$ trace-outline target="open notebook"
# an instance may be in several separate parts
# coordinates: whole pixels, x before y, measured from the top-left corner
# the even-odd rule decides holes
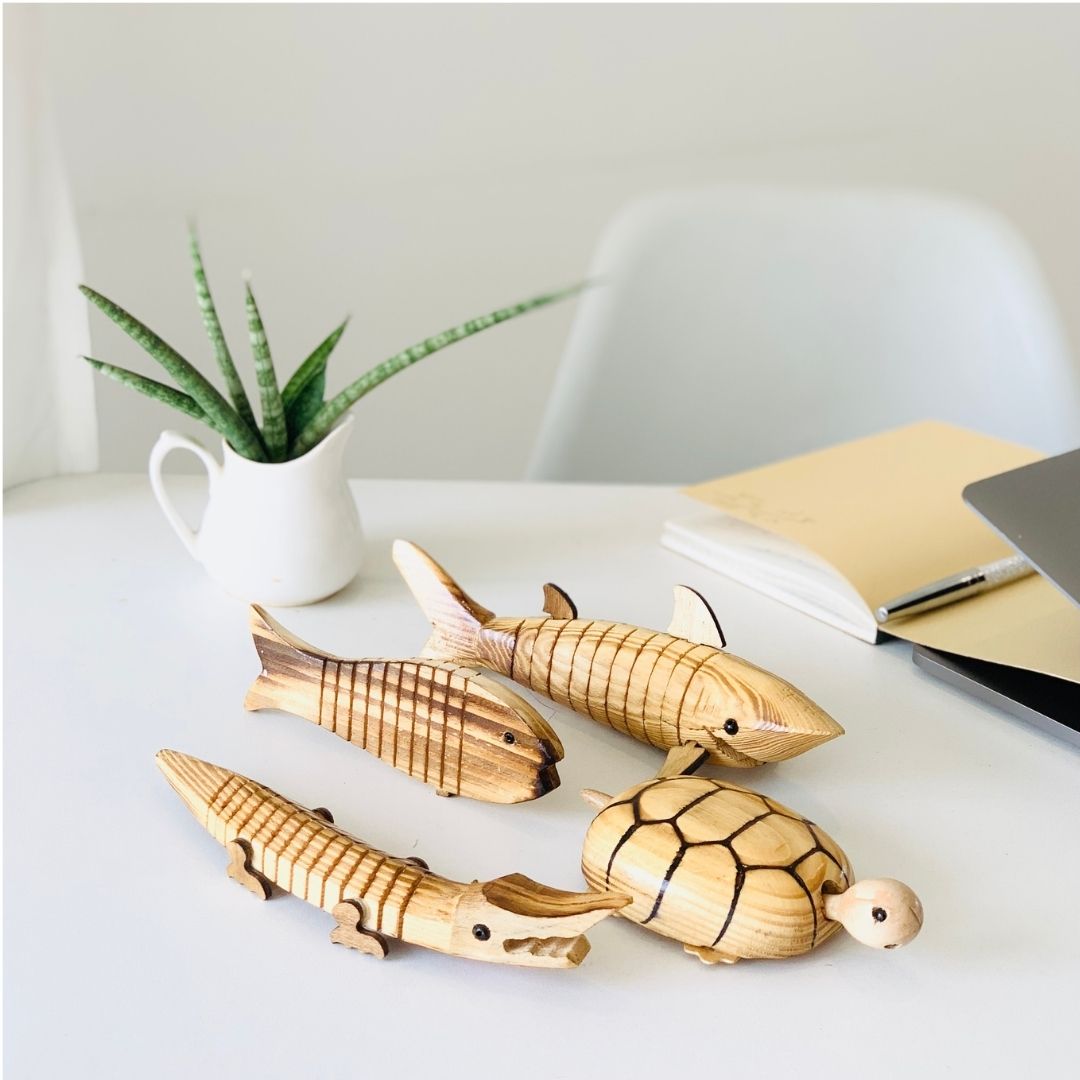
[[[928,421],[687,488],[687,514],[666,522],[661,541],[666,547],[871,643],[881,636],[872,610],[887,600],[959,570],[1010,555],[1013,550],[962,502],[961,491],[968,483],[1038,460],[1042,455],[1022,447],[942,423]],[[889,624],[888,634],[940,650],[1080,682],[1080,611],[1037,574],[980,595]]]

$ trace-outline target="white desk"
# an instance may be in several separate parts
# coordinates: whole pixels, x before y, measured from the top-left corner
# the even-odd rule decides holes
[[[245,714],[240,702],[258,667],[247,633],[245,605],[219,592],[176,542],[141,477],[101,476],[32,484],[8,494],[5,537],[6,1062],[9,1076],[279,1078],[458,1076],[480,1078],[779,1076],[1075,1075],[1080,984],[1080,758],[1076,751],[971,702],[916,672],[903,645],[871,648],[665,552],[656,543],[661,522],[678,498],[667,489],[450,483],[361,482],[354,485],[368,537],[368,561],[360,580],[329,602],[278,613],[301,636],[344,655],[412,655],[426,637],[426,624],[389,562],[389,540],[401,534],[428,546],[482,603],[503,614],[539,613],[543,581],[560,582],[584,613],[665,627],[672,583],[687,581],[713,601],[733,650],[795,682],[847,726],[846,737],[785,764],[730,777],[759,787],[819,822],[847,849],[859,876],[895,876],[915,886],[925,903],[926,929],[907,950],[875,953],[842,934],[800,960],[706,968],[671,942],[614,919],[592,930],[593,951],[578,971],[542,971],[483,965],[396,944],[383,964],[328,943],[329,917],[289,896],[262,905],[225,878],[225,852],[199,827],[153,766],[157,748],[179,748],[257,778],[306,805],[329,805],[342,825],[390,852],[423,855],[438,871],[467,880],[520,871],[558,887],[580,888],[579,848],[590,814],[576,794],[583,785],[616,792],[654,773],[659,753],[546,703],[566,746],[561,788],[535,803],[507,808],[447,799],[307,722],[280,713]],[[193,509],[200,501],[197,481],[174,479]]]

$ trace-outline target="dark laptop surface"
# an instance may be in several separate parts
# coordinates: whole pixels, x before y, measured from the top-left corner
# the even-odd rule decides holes
[[[1080,606],[1080,450],[1076,450],[967,485],[963,492],[964,500],[1068,598]],[[1080,746],[1080,684],[917,646],[913,650],[914,663],[932,675],[1047,732]]]
[[[1080,604],[1080,453],[1079,449],[969,484],[963,491],[963,499],[1047,578],[1075,603]]]

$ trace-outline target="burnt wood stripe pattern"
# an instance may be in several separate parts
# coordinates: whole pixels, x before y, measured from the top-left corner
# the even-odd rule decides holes
[[[259,608],[252,608],[251,629],[263,668],[244,701],[248,709],[278,708],[299,715],[446,795],[464,795],[491,802],[510,803],[535,799],[559,784],[555,764],[563,755],[557,735],[529,703],[488,676],[462,664],[425,659],[344,659],[320,652],[293,637]]]
[[[542,618],[515,620],[495,620],[491,630],[515,638],[510,677],[559,703],[582,712],[596,720],[648,744],[661,747],[681,744],[682,714],[691,680],[717,650],[663,633],[611,622],[580,620],[563,621]]]
[[[457,795],[461,790],[460,755],[451,755],[449,776],[447,770],[447,746],[453,742],[460,751],[464,741],[464,702],[469,692],[469,669],[413,661],[337,661],[327,658],[321,665],[318,724],[414,777]],[[398,717],[407,719],[407,723],[395,724]],[[356,713],[360,713],[361,723],[356,725]]]
[[[209,804],[205,828],[223,845],[237,838],[247,840],[252,850],[252,866],[277,886],[329,912],[342,899],[360,899],[373,919],[371,928],[401,937],[408,907],[429,872],[410,862],[393,858],[341,833],[318,815],[300,808],[261,785],[232,774]]]

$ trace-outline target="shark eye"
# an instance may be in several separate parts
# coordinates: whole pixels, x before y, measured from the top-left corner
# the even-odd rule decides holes
[[[491,935],[488,927],[484,924],[476,924],[472,929],[472,933],[475,939],[479,941],[485,941],[489,940]]]
[[[887,913],[885,909],[881,907],[873,907],[871,914],[874,921],[880,923],[886,921],[887,917]]]
[[[739,730],[739,726],[736,720],[729,718],[724,723],[723,728],[726,734],[733,736],[737,734]]]
[[[505,731],[502,736],[504,743],[511,745],[515,743],[516,741],[515,735],[509,731]]]

